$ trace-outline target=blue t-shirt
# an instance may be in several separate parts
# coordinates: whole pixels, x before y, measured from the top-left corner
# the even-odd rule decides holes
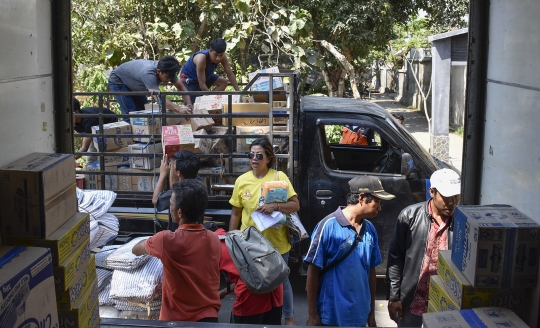
[[[352,253],[340,263],[330,270],[321,278],[317,306],[321,322],[326,325],[351,326],[366,326],[371,307],[371,298],[369,282],[370,269],[376,266],[382,262],[378,241],[378,235],[372,223],[365,219],[361,222],[365,227],[363,236]],[[304,261],[323,268],[345,255],[354,242],[356,231],[343,214],[341,207],[318,223],[312,236],[311,244]]]

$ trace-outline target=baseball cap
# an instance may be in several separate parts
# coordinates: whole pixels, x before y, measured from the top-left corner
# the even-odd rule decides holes
[[[461,183],[460,176],[454,171],[450,169],[441,169],[434,172],[430,178],[431,188],[436,188],[437,190],[443,197],[448,197],[461,194]]]
[[[383,188],[381,181],[377,177],[371,176],[357,176],[349,181],[350,191],[352,193],[369,193],[378,198],[385,200],[390,200],[396,197],[395,196],[386,192]]]

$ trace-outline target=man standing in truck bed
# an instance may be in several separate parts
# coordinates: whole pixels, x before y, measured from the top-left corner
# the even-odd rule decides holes
[[[230,82],[236,91],[240,91],[239,90],[235,75],[232,71],[225,53],[226,49],[226,41],[218,38],[211,41],[210,45],[210,49],[198,51],[190,57],[186,63],[182,68],[181,75],[181,81],[189,91],[209,91],[212,86],[216,87],[211,91],[224,91],[228,84],[228,80],[213,73],[221,62]],[[191,95],[191,102],[195,101],[196,96]]]

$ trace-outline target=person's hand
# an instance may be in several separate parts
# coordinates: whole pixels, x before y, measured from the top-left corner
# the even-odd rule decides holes
[[[368,318],[368,326],[371,327],[377,327],[376,321],[375,318],[375,314],[374,310],[372,310],[369,315]]]
[[[321,326],[322,324],[320,318],[321,317],[317,314],[315,315],[308,315],[308,318],[306,322],[306,326]]]
[[[271,203],[269,204],[265,204],[257,208],[256,211],[259,211],[265,214],[270,214],[274,212],[274,211],[278,211],[279,206],[278,205],[277,203]]]
[[[192,106],[190,103],[187,107],[182,107],[178,106],[176,109],[176,112],[179,114],[191,114],[193,113]]]
[[[169,173],[170,169],[168,161],[168,156],[165,154],[164,153],[163,158],[160,167],[160,176],[167,176]]]
[[[389,301],[388,304],[388,309],[390,318],[394,321],[399,324],[399,323],[402,319],[402,305],[401,301]]]

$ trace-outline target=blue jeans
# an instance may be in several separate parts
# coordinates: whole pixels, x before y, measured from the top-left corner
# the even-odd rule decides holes
[[[288,278],[283,282],[284,294],[284,295],[282,311],[283,318],[292,318],[294,313],[293,312],[293,292],[291,284],[289,280],[289,278]],[[288,265],[289,252],[282,254],[282,257]]]
[[[119,105],[123,114],[127,114],[131,112],[136,111],[144,110],[144,105],[148,102],[146,96],[137,96],[119,95],[115,95],[115,98]],[[122,84],[118,84],[109,82],[109,87],[112,92],[129,92],[131,91],[126,85]],[[129,123],[129,118],[124,117],[123,120]]]

